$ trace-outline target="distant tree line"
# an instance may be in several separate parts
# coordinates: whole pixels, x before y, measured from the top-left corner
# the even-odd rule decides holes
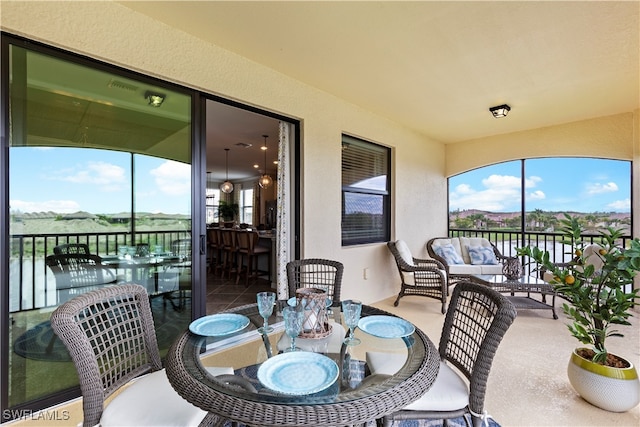
[[[451,211],[449,217],[450,228],[484,230],[508,230],[521,231],[522,216],[514,213],[498,213],[485,211],[469,210],[461,211]],[[571,216],[576,216],[583,227],[588,234],[595,234],[599,230],[610,226],[630,230],[631,220],[630,214],[623,215],[612,213],[597,212],[593,213],[580,213],[570,212]],[[525,231],[546,232],[554,232],[558,225],[559,219],[563,217],[564,212],[548,212],[537,209],[525,214]]]

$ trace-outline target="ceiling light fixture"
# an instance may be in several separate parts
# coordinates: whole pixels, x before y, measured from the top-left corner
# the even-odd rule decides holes
[[[165,100],[166,96],[164,94],[152,92],[150,91],[146,91],[144,95],[145,99],[149,100],[148,101],[148,104],[154,107],[160,107]]]
[[[495,118],[499,118],[506,117],[510,110],[511,109],[509,105],[505,104],[493,107],[489,109]]]
[[[263,174],[259,179],[258,183],[261,188],[266,189],[271,185],[273,181],[271,177],[267,174],[267,168],[266,170],[267,161],[266,156],[267,158],[267,141],[268,135],[262,135],[264,138],[264,145],[265,146],[261,147],[264,152],[264,167]]]
[[[228,176],[228,155],[229,149],[225,147],[226,157],[226,180],[220,185],[220,189],[223,193],[227,193],[227,194],[232,192],[234,187],[232,183],[229,181]]]

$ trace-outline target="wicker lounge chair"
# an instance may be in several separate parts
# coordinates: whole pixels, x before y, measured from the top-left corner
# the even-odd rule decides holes
[[[421,397],[400,411],[384,416],[380,421],[383,426],[389,426],[395,421],[414,419],[448,419],[471,415],[473,427],[480,427],[487,418],[484,403],[487,381],[495,353],[502,338],[516,317],[516,309],[507,298],[489,287],[461,280],[453,290],[449,309],[445,318],[438,350],[441,358],[439,373],[432,387]],[[404,355],[394,359],[387,354],[379,353],[367,353],[366,357],[369,368],[374,375],[393,375],[404,363]]]
[[[444,266],[437,260],[415,258],[411,254],[405,242],[402,240],[387,242],[387,247],[393,255],[398,269],[401,280],[401,289],[393,306],[398,306],[400,298],[406,295],[418,295],[437,299],[441,301],[442,305],[441,310],[443,314],[446,312],[446,299],[448,292],[448,285]]]

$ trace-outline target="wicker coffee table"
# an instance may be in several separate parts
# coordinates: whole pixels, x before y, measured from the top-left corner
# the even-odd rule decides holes
[[[503,275],[471,275],[471,281],[488,286],[503,294],[508,294],[507,297],[514,305],[518,310],[543,309],[551,310],[554,319],[558,319],[555,309],[555,304],[556,292],[552,285],[545,281],[532,276],[523,276],[518,279],[509,279]],[[545,301],[548,295],[551,299],[550,305]],[[540,300],[532,298],[532,295],[539,295]]]
[[[283,334],[277,329],[267,337],[258,335],[255,331],[262,323],[255,303],[232,311],[250,317],[251,323],[242,334],[253,334],[254,339],[250,342],[229,345],[222,351],[209,352],[203,359],[202,354],[204,346],[211,343],[212,338],[206,338],[187,331],[177,338],[167,355],[165,363],[167,375],[172,385],[181,396],[193,404],[209,412],[202,425],[221,425],[227,420],[258,426],[330,426],[362,424],[393,412],[416,400],[430,388],[438,373],[440,360],[437,349],[428,337],[419,329],[405,337],[388,339],[373,337],[357,329],[355,334],[363,340],[361,345],[346,348],[343,344],[340,354],[324,354],[336,362],[340,372],[337,380],[327,389],[321,392],[303,395],[290,395],[274,392],[255,383],[255,388],[242,386],[244,372],[254,371],[271,357],[272,346]],[[402,352],[407,358],[403,367],[393,376],[382,376],[370,375],[363,362],[366,351],[377,351]],[[210,366],[228,366],[233,363],[235,371],[235,376],[214,377],[208,374],[203,365],[203,360]],[[362,316],[391,314],[368,306],[363,306]],[[361,378],[349,375],[349,367],[361,366]],[[279,319],[274,316],[271,323],[277,325]]]

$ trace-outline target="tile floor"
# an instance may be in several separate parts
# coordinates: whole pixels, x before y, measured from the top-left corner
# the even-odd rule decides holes
[[[214,274],[210,273],[207,277],[207,314],[212,314],[235,307],[256,302],[256,293],[263,291],[273,291],[268,280],[266,280],[266,276],[249,279],[247,287],[245,285],[244,276],[241,276],[239,283],[236,284],[236,277],[234,273],[229,279],[226,275],[222,278],[219,274]]]

